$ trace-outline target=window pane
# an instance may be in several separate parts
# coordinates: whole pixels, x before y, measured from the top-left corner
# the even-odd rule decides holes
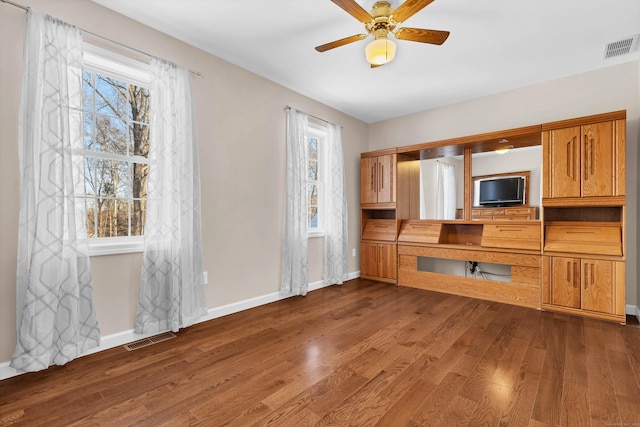
[[[116,213],[116,220],[115,229],[118,236],[129,236],[129,200],[125,199],[115,199]]]
[[[108,115],[117,117],[123,120],[131,120],[131,111],[127,97],[128,85],[121,81],[112,78],[96,75],[94,88],[95,92],[96,111]]]
[[[95,144],[94,133],[95,130],[94,117],[93,113],[83,112],[83,128],[84,148],[87,149],[97,151],[102,151],[102,147]]]
[[[311,181],[317,181],[318,179],[318,163],[317,161],[309,160],[308,167],[308,180]]]
[[[132,198],[146,198],[146,186],[148,174],[148,164],[133,163],[133,179]]]
[[[95,159],[96,171],[96,186],[97,194],[103,197],[128,197],[132,189],[132,181],[130,167],[130,163],[126,162],[122,162],[103,159]]]
[[[85,157],[84,179],[85,183],[85,195],[97,195],[97,188],[95,174],[95,163],[93,158]]]
[[[87,71],[83,71],[83,100],[84,110],[89,111],[94,111],[94,93],[92,77],[91,73]]]
[[[318,228],[318,186],[315,184],[307,184],[308,202],[308,214],[309,228]]]
[[[308,184],[309,205],[312,206],[317,206],[318,204],[318,186],[315,184]]]
[[[317,216],[318,208],[316,207],[310,207],[309,210],[309,221],[308,225],[309,229],[318,228],[318,214]]]
[[[132,164],[128,162],[114,162],[114,167],[116,167],[118,172],[116,179],[117,179],[116,186],[116,197],[125,198],[129,198],[132,193],[132,187],[133,183],[132,174]]]
[[[97,199],[98,226],[97,237],[111,237],[116,236],[115,225],[115,201],[112,199]]]
[[[310,137],[308,137],[308,147],[309,147],[308,151],[309,159],[317,160],[318,158],[318,143],[317,139]]]
[[[128,236],[129,225],[129,221],[128,217],[129,213],[128,200],[124,199],[98,199],[97,203],[98,215],[98,233],[97,237],[105,237]]]
[[[87,219],[86,224],[87,230],[87,234],[89,238],[97,237],[96,234],[95,220],[96,210],[96,200],[93,198],[86,198],[86,211]]]
[[[131,236],[139,236],[144,235],[144,227],[146,216],[146,200],[141,200],[135,199],[132,201],[131,220]]]
[[[148,125],[137,123],[132,123],[129,127],[129,132],[131,144],[129,148],[131,154],[146,157],[148,157],[149,143],[149,129]]]
[[[133,121],[148,124],[149,122],[149,93],[148,89],[133,85],[129,85],[129,95]]]
[[[96,120],[95,124],[96,128],[94,145],[96,146],[96,151],[101,151],[118,154],[125,155],[127,154],[128,131],[126,122],[118,118],[115,118],[102,115],[96,115]]]

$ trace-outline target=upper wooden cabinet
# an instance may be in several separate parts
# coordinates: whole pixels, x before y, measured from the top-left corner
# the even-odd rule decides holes
[[[625,119],[619,119],[590,123],[588,119],[597,120],[594,117],[583,119],[586,123],[565,127],[549,130],[554,124],[548,124],[542,136],[543,152],[543,174],[544,178],[543,191],[543,198],[550,199],[561,198],[625,196]],[[568,121],[557,123],[566,125],[572,122]]]
[[[396,204],[396,165],[397,155],[394,153],[376,155],[374,151],[373,153],[363,153],[361,157],[361,204],[365,205],[376,204]]]

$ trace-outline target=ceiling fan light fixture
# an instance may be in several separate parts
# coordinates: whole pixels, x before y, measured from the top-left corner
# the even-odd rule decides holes
[[[390,40],[385,37],[376,38],[366,46],[365,51],[366,58],[369,63],[373,65],[383,65],[393,60],[396,52],[396,46],[394,42]]]

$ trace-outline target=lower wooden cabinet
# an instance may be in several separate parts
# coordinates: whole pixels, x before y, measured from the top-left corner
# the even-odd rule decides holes
[[[558,308],[562,311],[578,310],[582,314],[592,313],[596,317],[624,321],[625,311],[624,293],[625,281],[625,262],[584,258],[544,256],[543,261],[543,280],[542,303],[552,309]]]
[[[394,283],[397,281],[397,248],[395,243],[391,244],[387,243],[367,242],[361,242],[361,277],[371,279]]]

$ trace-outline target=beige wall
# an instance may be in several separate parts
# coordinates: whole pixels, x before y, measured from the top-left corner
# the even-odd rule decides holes
[[[85,0],[22,0],[24,4],[82,28],[200,72],[203,77],[194,77],[193,84],[196,102],[202,185],[202,221],[204,268],[208,271],[209,283],[206,288],[207,306],[213,308],[277,292],[280,280],[285,178],[285,119],[283,108],[285,104],[342,125],[349,214],[349,272],[356,272],[359,267],[358,257],[351,257],[351,250],[359,248],[359,154],[367,149],[368,125],[276,84]],[[25,11],[0,3],[0,170],[2,174],[0,186],[0,363],[9,360],[15,345],[15,283],[17,240],[19,172],[18,168],[17,129]],[[91,258],[97,314],[103,336],[132,329],[138,297],[141,261],[141,254],[95,257]],[[309,246],[310,282],[321,281],[323,239],[312,239]]]
[[[369,150],[407,145],[477,134],[620,110],[627,110],[627,155],[626,159],[627,177],[627,273],[626,303],[640,307],[640,293],[638,289],[638,203],[639,199],[638,176],[638,151],[640,120],[640,61],[626,63],[493,95],[372,124],[369,128]]]

